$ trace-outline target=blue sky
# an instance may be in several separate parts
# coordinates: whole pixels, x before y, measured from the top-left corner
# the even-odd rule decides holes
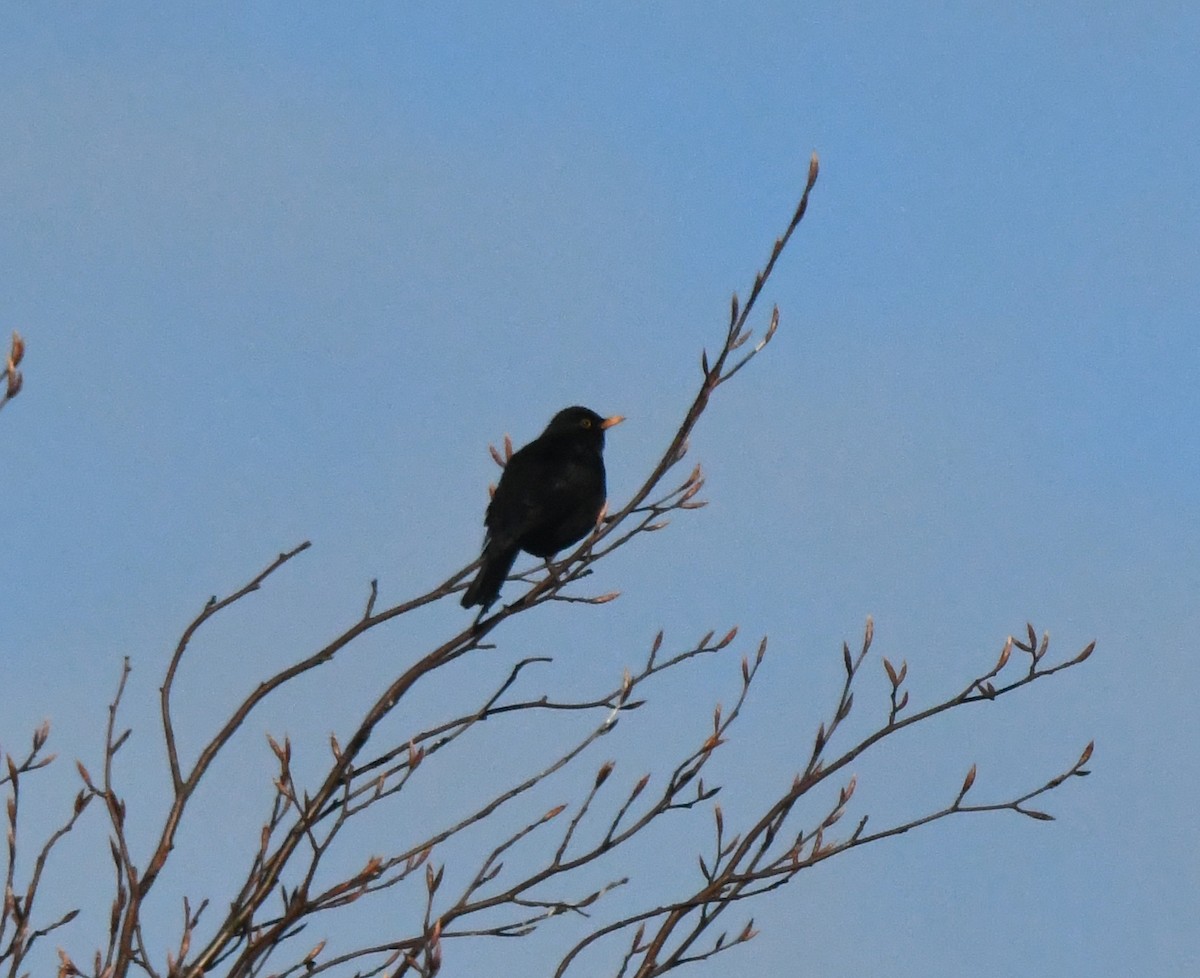
[[[917,701],[952,692],[1031,619],[1063,656],[1097,639],[1091,662],[1014,700],[919,731],[859,769],[861,812],[916,814],[952,796],[966,767],[979,762],[978,792],[999,798],[1057,772],[1095,737],[1094,775],[1052,797],[1053,824],[996,815],[960,820],[834,860],[753,912],[763,936],[704,971],[831,974],[1195,975],[1200,855],[1192,828],[1200,769],[1194,637],[1200,564],[1200,341],[1200,176],[1195,165],[1198,14],[1190,5],[755,4],[417,5],[214,4],[199,6],[10,4],[0,15],[1,326],[26,335],[25,392],[2,413],[5,625],[0,637],[0,745],[14,746],[48,715],[59,754],[92,763],[122,655],[134,660],[125,721],[136,730],[123,776],[132,796],[153,799],[165,783],[155,732],[156,689],[174,638],[207,597],[238,585],[279,551],[311,537],[315,548],[209,634],[188,677],[191,737],[269,668],[307,652],[358,614],[373,576],[385,601],[412,595],[474,558],[492,465],[484,448],[507,432],[522,443],[567,403],[629,416],[608,438],[610,495],[630,493],[667,442],[698,379],[699,349],[719,338],[731,290],[744,291],[792,212],[813,149],[823,162],[810,210],[768,290],[783,315],[776,341],[714,401],[692,443],[709,474],[708,506],[601,566],[596,586],[624,592],[614,604],[527,616],[496,636],[505,656],[552,650],[548,681],[604,685],[640,656],[660,626],[680,644],[732,624],[771,637],[767,679],[752,699],[728,758],[729,812],[788,782],[835,690],[841,645],[873,614],[879,652],[908,662]],[[262,712],[224,778],[253,791],[269,731],[325,741],[401,663],[462,624],[463,610],[449,601],[365,644],[361,657]],[[652,767],[651,746],[701,729],[737,680],[734,664],[690,676],[613,742]],[[203,798],[231,827],[206,839],[213,865],[241,854],[236,812]],[[94,939],[83,926],[60,940],[85,958]],[[518,959],[499,959],[493,974],[526,974]],[[469,949],[449,973],[479,966]]]

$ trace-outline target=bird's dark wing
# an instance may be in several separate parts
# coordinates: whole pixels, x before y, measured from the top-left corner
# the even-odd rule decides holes
[[[605,482],[603,462],[596,453],[581,452],[565,455],[559,453],[548,459],[535,452],[520,460],[521,464],[500,484],[487,521],[492,538],[496,542],[511,542],[535,556],[547,557],[577,542],[591,530],[605,500]],[[518,461],[515,455],[509,465]]]
[[[530,451],[532,444],[519,450],[510,458],[485,514],[486,534],[479,571],[463,595],[462,603],[465,608],[481,604],[485,610],[497,599],[503,584],[521,548],[522,536],[541,518],[542,508],[534,490],[545,476],[545,466],[539,461],[540,453]]]
[[[486,513],[485,522],[490,539],[518,542],[524,534],[549,518],[556,507],[556,498],[561,495],[562,467],[539,443],[533,442],[516,452],[509,460]]]

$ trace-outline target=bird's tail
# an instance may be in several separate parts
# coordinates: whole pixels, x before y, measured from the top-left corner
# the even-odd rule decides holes
[[[500,547],[492,540],[484,549],[479,570],[475,578],[468,587],[461,600],[462,606],[467,608],[480,604],[485,611],[497,600],[501,588],[519,552],[519,547]]]

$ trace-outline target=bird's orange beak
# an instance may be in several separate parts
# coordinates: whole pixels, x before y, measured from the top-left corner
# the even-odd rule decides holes
[[[617,425],[626,419],[620,415],[616,415],[604,419],[600,425],[601,429],[605,430]]]

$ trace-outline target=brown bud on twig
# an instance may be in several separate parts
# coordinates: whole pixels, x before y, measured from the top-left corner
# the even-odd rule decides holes
[[[883,657],[883,664],[893,688],[898,687],[900,681],[896,670],[887,657]]]
[[[266,733],[266,737],[272,750],[282,765],[286,767],[290,759],[290,741],[286,736],[283,747],[276,741],[270,733]]]
[[[778,306],[773,306],[772,312],[767,330],[763,337],[756,346],[756,351],[760,350],[766,346],[771,340],[776,332],[779,324],[779,311]]]
[[[956,801],[956,805],[964,797],[974,784],[977,772],[977,767],[973,763],[965,778]]]
[[[684,503],[692,499],[703,488],[705,480],[703,478],[692,481],[679,500],[680,504]]]
[[[614,762],[610,761],[605,761],[600,767],[596,776],[593,788],[597,789],[607,780],[614,768]]]
[[[434,924],[429,938],[428,949],[428,955],[429,969],[427,973],[431,978],[440,970],[442,958],[440,939],[442,924],[439,918]]]
[[[735,638],[738,632],[738,626],[733,626],[717,644],[714,648],[718,649],[722,649],[728,646]]]
[[[851,711],[854,700],[854,693],[850,692],[842,703],[837,714],[836,718],[839,722],[845,719]]]
[[[405,867],[405,873],[411,872],[423,863],[427,861],[432,852],[432,846],[427,846],[419,852],[409,856],[406,860]]]
[[[1002,670],[1009,660],[1013,645],[1013,640],[1010,635],[1003,648],[996,666],[993,671],[993,674],[997,674]]]
[[[1094,741],[1090,741],[1083,751],[1075,767],[1079,768],[1086,764],[1093,754],[1094,746]]]
[[[1071,661],[1075,664],[1081,663],[1087,659],[1091,655],[1095,647],[1096,643],[1093,639],[1079,654]]]
[[[23,359],[25,351],[25,343],[18,331],[14,330],[12,334],[11,348],[9,358],[9,365],[14,368],[18,366]]]

